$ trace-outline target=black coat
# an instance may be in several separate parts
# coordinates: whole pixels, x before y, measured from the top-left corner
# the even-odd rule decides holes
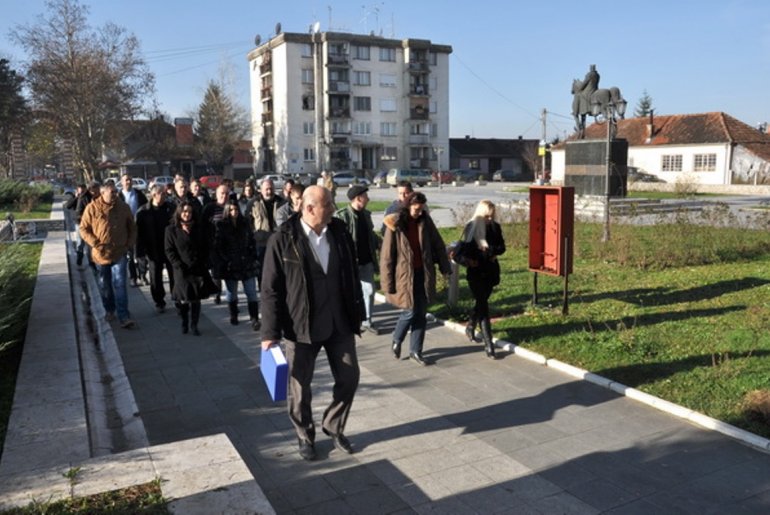
[[[174,282],[173,297],[179,301],[196,301],[206,298],[217,290],[208,271],[208,241],[200,223],[194,223],[190,234],[173,224],[167,227],[165,233],[165,249],[166,257],[173,267]]]
[[[299,216],[292,216],[288,221],[281,225],[268,241],[261,284],[262,318],[261,340],[279,340],[283,338],[296,342],[310,342],[313,294],[309,287],[312,283],[310,261],[314,259]],[[333,218],[326,229],[332,233],[340,260],[341,280],[340,290],[346,294],[342,302],[351,333],[360,334],[360,324],[366,315],[352,240],[341,220]]]
[[[256,276],[258,271],[256,249],[256,243],[250,226],[243,216],[237,218],[237,224],[233,225],[231,219],[223,219],[216,223],[214,250],[212,254],[212,275],[219,279],[242,281]]]
[[[495,221],[487,223],[486,232],[486,240],[488,244],[488,249],[483,252],[479,250],[477,256],[478,262],[478,266],[467,268],[467,279],[469,282],[483,282],[490,286],[494,286],[500,283],[500,266],[496,256],[503,254],[506,248],[500,225]],[[471,222],[466,226],[464,234],[471,229]]]
[[[137,211],[136,216],[137,233],[136,254],[137,257],[147,257],[154,262],[163,262],[165,259],[165,233],[166,229],[171,222],[174,212],[174,207],[167,202],[163,202],[160,206],[153,206],[151,202],[144,205]]]

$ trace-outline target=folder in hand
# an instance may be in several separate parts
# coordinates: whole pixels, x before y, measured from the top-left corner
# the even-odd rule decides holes
[[[269,391],[271,397],[273,401],[281,401],[286,399],[288,365],[285,357],[281,349],[278,345],[274,345],[266,350],[262,349],[261,356],[260,369]]]

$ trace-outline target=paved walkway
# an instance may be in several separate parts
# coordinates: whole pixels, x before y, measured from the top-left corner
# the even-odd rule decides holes
[[[375,319],[386,331],[378,336],[366,334],[357,345],[363,377],[346,432],[357,452],[351,456],[339,453],[322,433],[317,440],[318,462],[304,462],[297,456],[296,439],[282,403],[272,403],[258,371],[259,343],[247,323],[230,327],[225,306],[204,302],[201,337],[182,335],[173,309],[162,315],[155,314],[147,287],[130,290],[130,309],[139,326],[131,331],[114,327],[114,337],[146,439],[138,449],[95,459],[88,473],[98,476],[106,459],[112,466],[110,474],[149,455],[153,472],[164,478],[177,469],[172,488],[177,513],[266,513],[270,509],[256,504],[262,491],[277,513],[686,513],[770,513],[770,455],[717,433],[708,431],[601,387],[505,352],[495,363],[484,357],[482,345],[469,344],[462,334],[437,325],[428,330],[424,355],[435,363],[425,369],[409,361],[395,361],[389,351],[389,332],[398,313],[380,304]],[[60,474],[34,467],[22,475],[6,465],[6,453],[0,468],[0,507],[12,492],[18,497],[35,482],[40,495]],[[314,383],[316,421],[331,396],[330,374],[322,354]],[[35,369],[41,373],[61,356],[40,351],[32,355]],[[50,293],[46,305],[35,305],[35,313],[55,313],[61,309],[61,295]],[[45,268],[45,274],[59,282],[66,272],[66,263]],[[55,334],[70,335],[65,326],[48,333],[48,345],[59,345]],[[240,467],[241,459],[260,487],[253,488]],[[52,425],[46,410],[38,409],[35,418]],[[76,429],[82,434],[82,414],[75,409]],[[221,456],[203,441],[223,444]],[[197,454],[204,464],[190,464]],[[49,456],[66,449],[51,447]],[[229,484],[213,480],[230,476]],[[237,494],[243,503],[230,503]]]

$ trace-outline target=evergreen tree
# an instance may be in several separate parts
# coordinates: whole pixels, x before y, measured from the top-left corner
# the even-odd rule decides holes
[[[9,151],[11,138],[14,133],[19,133],[27,119],[28,111],[26,99],[22,94],[23,77],[10,67],[9,61],[5,59],[0,59],[0,152],[3,156]]]
[[[646,89],[643,92],[642,96],[639,100],[635,109],[634,114],[637,117],[645,117],[649,115],[653,109],[652,104],[652,99],[649,95]]]
[[[213,80],[209,83],[202,102],[199,107],[196,118],[196,147],[208,164],[212,168],[218,173],[223,173],[225,166],[230,162],[238,142],[244,138],[249,130],[245,115],[238,110],[230,97],[224,90],[223,85]]]

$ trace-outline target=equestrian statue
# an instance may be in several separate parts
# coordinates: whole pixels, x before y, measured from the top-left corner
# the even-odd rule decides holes
[[[600,75],[596,70],[596,66],[592,64],[583,81],[574,78],[571,93],[573,94],[572,113],[575,120],[579,140],[585,137],[585,127],[586,115],[592,115],[596,121],[600,115],[609,113],[613,118],[617,115],[618,119],[623,119],[626,105],[619,88],[598,89]]]

